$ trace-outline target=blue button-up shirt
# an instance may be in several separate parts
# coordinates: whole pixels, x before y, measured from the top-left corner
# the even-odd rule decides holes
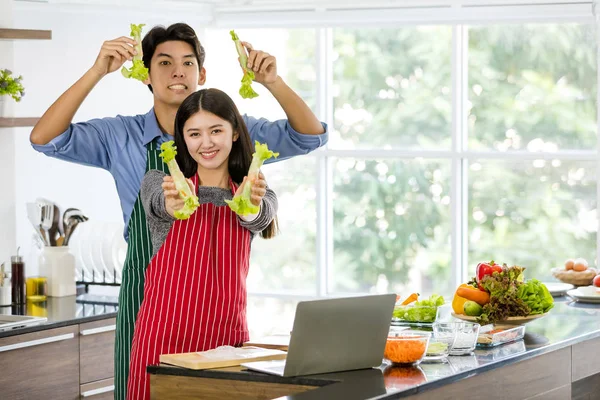
[[[34,149],[51,157],[84,165],[102,168],[108,170],[114,178],[121,205],[125,226],[124,237],[128,240],[128,223],[146,170],[147,152],[146,145],[158,137],[158,144],[174,139],[170,135],[163,133],[159,128],[153,108],[148,114],[133,116],[119,116],[112,118],[95,119],[70,125],[66,131],[45,145],[32,145]],[[258,119],[244,115],[244,120],[247,125],[253,144],[256,139],[262,143],[267,143],[269,148],[281,154],[277,159],[268,159],[267,163],[286,159],[297,155],[306,154],[325,144],[328,139],[327,125],[323,124],[326,133],[318,135],[307,135],[296,132],[286,120],[269,121],[263,118]]]

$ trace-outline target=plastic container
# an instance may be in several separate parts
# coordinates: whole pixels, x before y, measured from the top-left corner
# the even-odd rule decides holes
[[[395,306],[393,314],[392,322],[419,323],[428,323],[430,324],[436,321],[438,316],[439,310],[439,306],[419,306],[410,304],[412,305],[400,306],[401,305]]]
[[[487,326],[480,330],[477,340],[477,347],[486,348],[493,347],[518,340],[523,338],[525,333],[525,325],[494,325],[492,326]]]
[[[420,363],[425,355],[431,334],[427,332],[409,331],[404,331],[388,336],[384,352],[384,359],[391,364],[416,364]]]
[[[40,275],[47,277],[47,296],[54,297],[71,296],[76,294],[75,275],[75,258],[69,251],[69,247],[65,246],[52,246],[54,247],[45,246],[39,256],[38,262]]]

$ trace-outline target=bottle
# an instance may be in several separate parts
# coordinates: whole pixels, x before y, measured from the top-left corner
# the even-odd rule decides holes
[[[10,307],[12,303],[12,297],[11,282],[10,273],[5,272],[5,265],[3,262],[0,267],[0,307],[6,307],[6,306]],[[7,314],[4,312],[0,312],[0,314]],[[7,313],[10,314],[10,312]]]
[[[18,304],[26,304],[26,292],[25,269],[25,265],[22,256],[18,256],[19,249],[17,249],[17,255],[11,257],[11,264],[12,286],[12,301],[13,305]]]

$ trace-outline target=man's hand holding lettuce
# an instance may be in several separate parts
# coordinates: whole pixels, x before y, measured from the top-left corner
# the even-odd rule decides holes
[[[131,69],[127,69],[124,65],[121,70],[122,75],[126,78],[131,78],[139,80],[143,82],[148,79],[148,69],[144,65],[142,58],[143,55],[142,50],[142,40],[141,36],[142,28],[145,24],[131,24],[131,30],[130,35],[137,43],[135,47],[137,54],[133,56],[132,65]]]
[[[258,93],[255,92],[251,86],[252,82],[255,78],[255,73],[247,68],[248,60],[247,54],[245,49],[236,33],[231,29],[230,34],[235,44],[239,59],[240,65],[244,73],[241,82],[241,86],[239,90],[241,97],[245,99],[249,99],[257,97]]]
[[[162,151],[159,155],[167,165],[169,169],[169,172],[172,177],[179,195],[183,199],[185,203],[183,208],[175,211],[174,215],[176,219],[183,220],[188,219],[199,206],[198,198],[195,193],[193,193],[188,184],[175,159],[177,153],[174,145],[174,141],[163,142],[161,146]]]

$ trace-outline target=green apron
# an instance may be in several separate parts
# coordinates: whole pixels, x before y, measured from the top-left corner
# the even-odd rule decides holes
[[[125,400],[127,391],[127,384],[129,372],[130,355],[135,323],[140,305],[143,299],[145,272],[153,253],[150,233],[147,226],[145,213],[139,193],[128,224],[128,244],[127,253],[123,268],[119,299],[119,306],[117,315],[114,366],[114,384],[115,388],[114,395],[115,400]],[[146,146],[147,152],[146,172],[152,169],[157,169],[168,173],[168,168],[159,156],[160,150],[159,146],[153,141]]]

